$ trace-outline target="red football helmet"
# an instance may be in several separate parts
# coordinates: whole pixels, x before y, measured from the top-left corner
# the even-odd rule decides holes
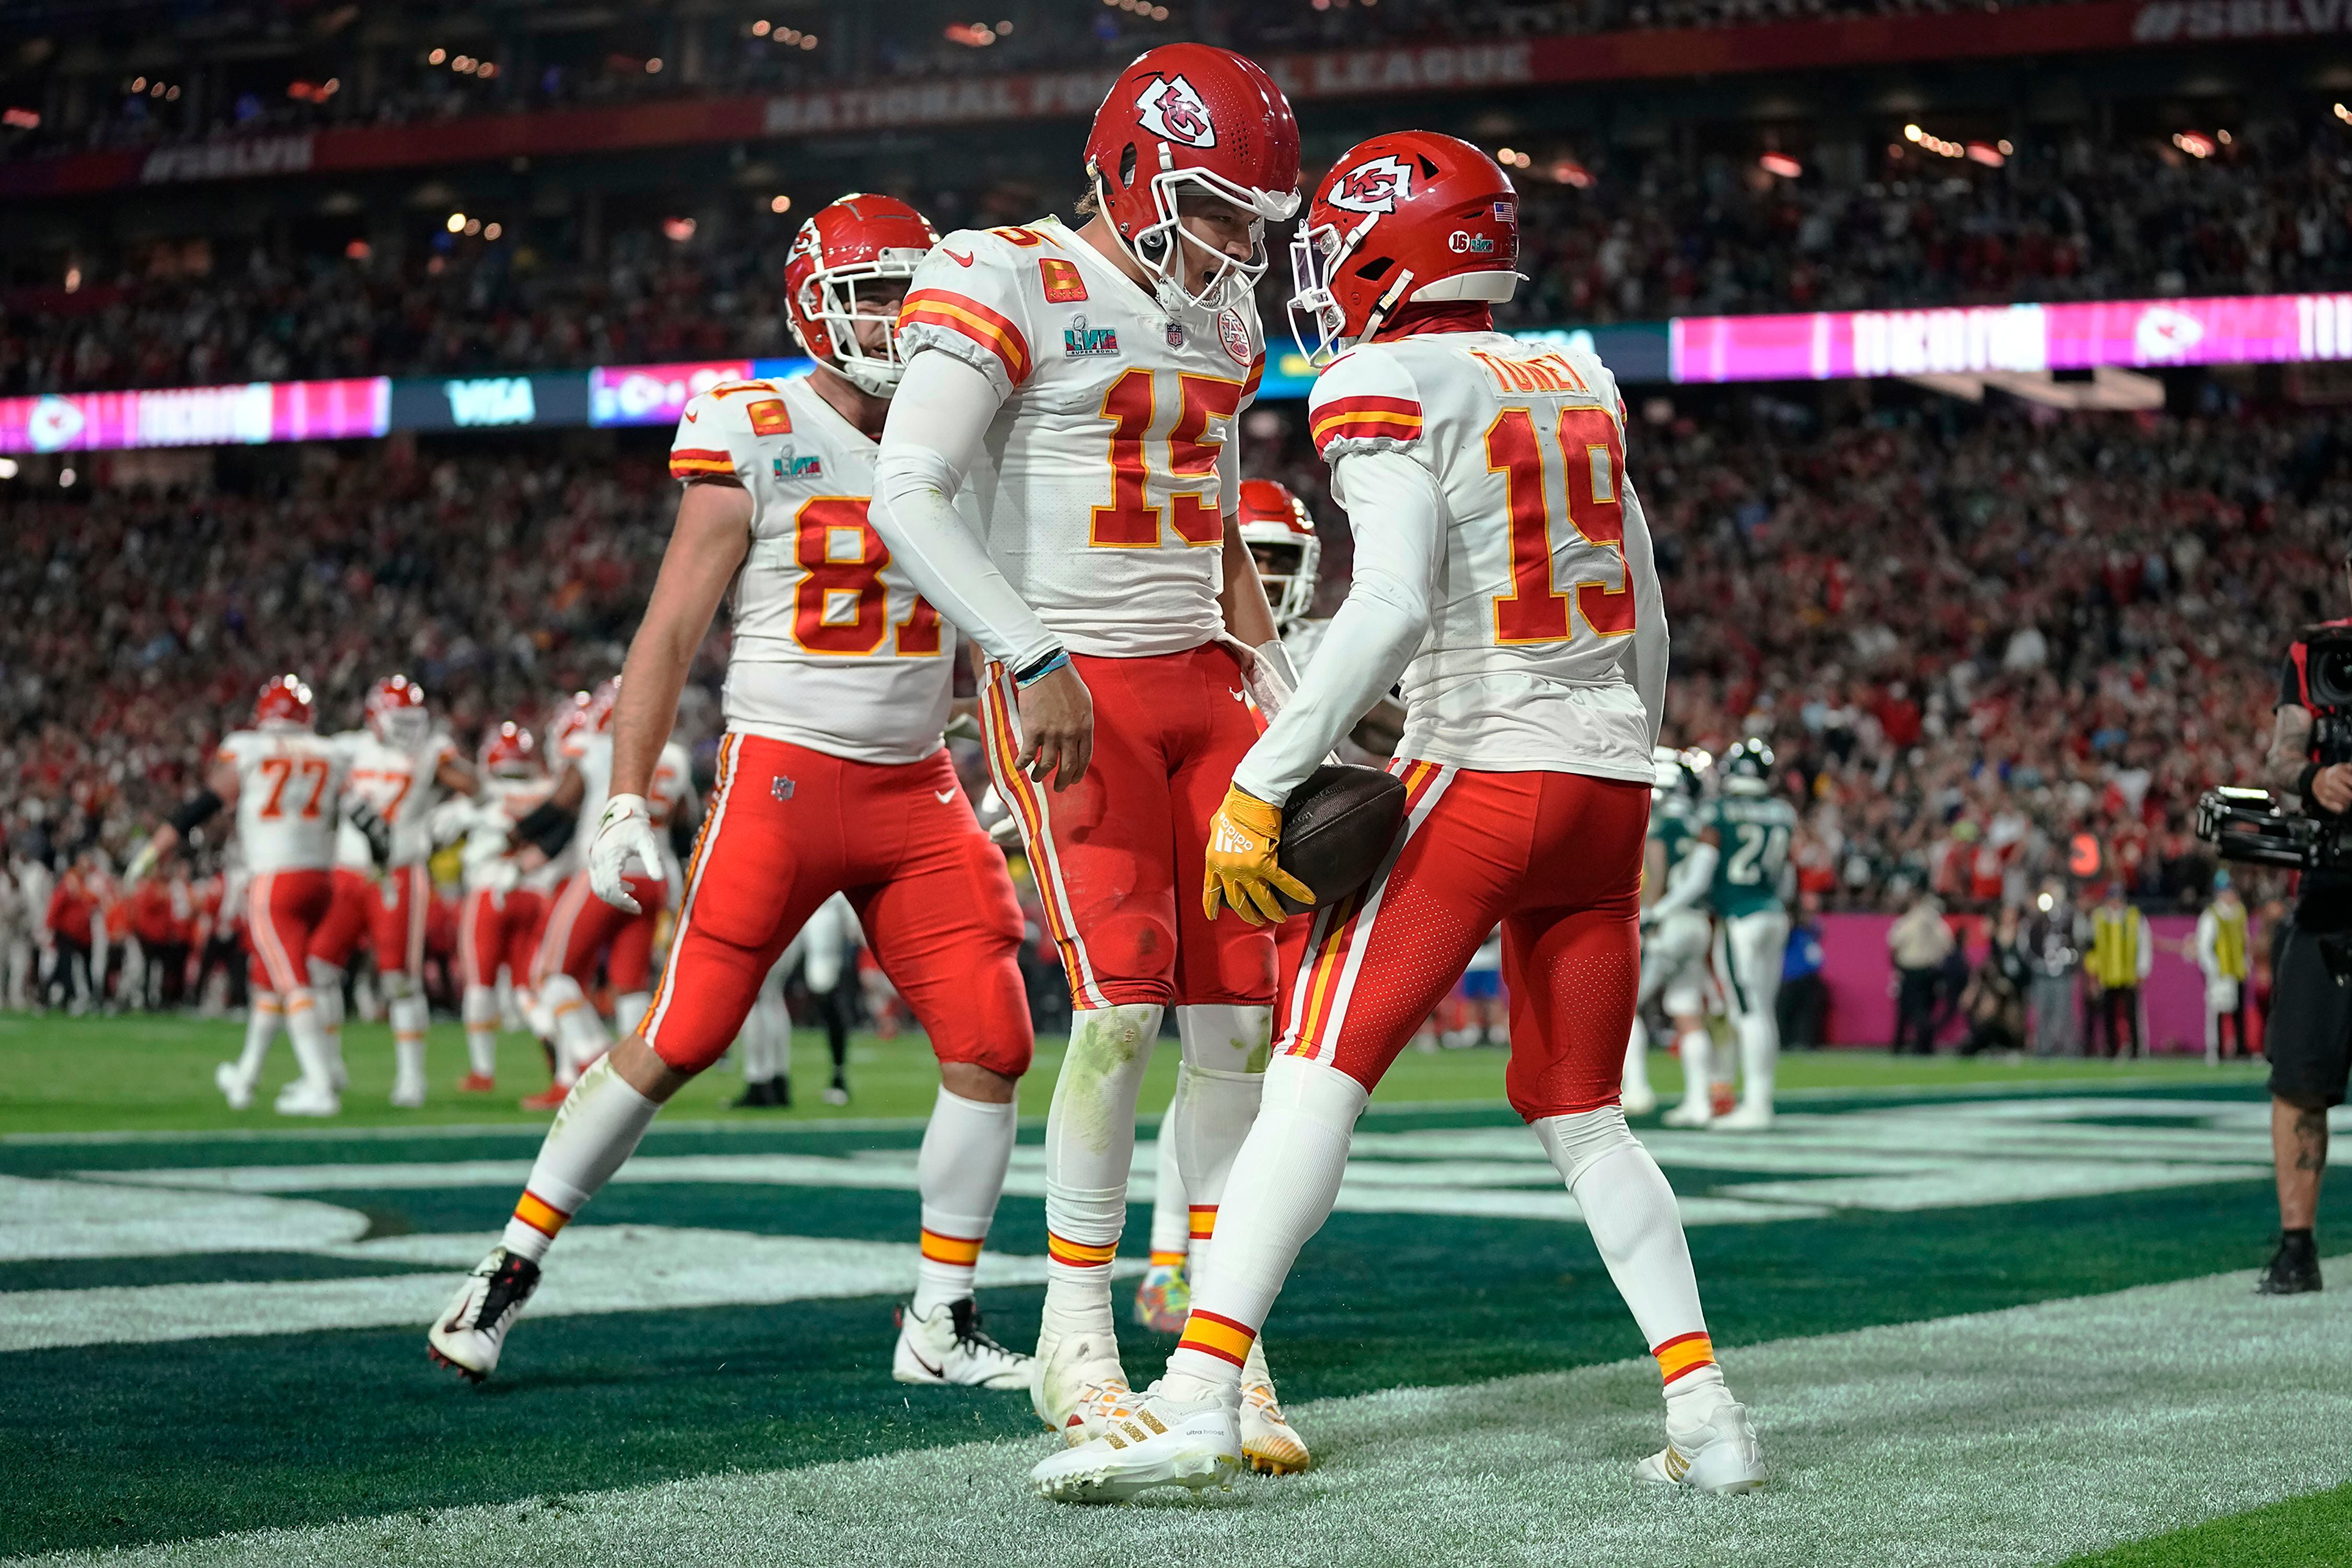
[[[1483,151],[1456,138],[1423,131],[1384,134],[1360,143],[1339,160],[1290,245],[1296,289],[1290,303],[1293,331],[1302,353],[1315,364],[1373,335],[1402,303],[1427,301],[1506,301],[1516,289],[1518,233],[1516,191],[1505,172]],[[1298,326],[1302,312],[1314,323],[1317,340],[1311,347]]]
[[[1172,312],[1188,306],[1215,310],[1238,302],[1266,269],[1263,224],[1287,220],[1298,210],[1299,134],[1284,92],[1257,63],[1229,50],[1196,43],[1177,43],[1147,50],[1119,74],[1097,114],[1086,148],[1087,170],[1094,197],[1130,254],[1152,279],[1161,306]],[[1189,184],[1253,214],[1254,256],[1239,262],[1184,230],[1178,219],[1179,193]],[[1213,268],[1199,290],[1184,288],[1184,246],[1197,247]]]
[[[541,772],[541,759],[536,741],[530,731],[509,720],[486,737],[479,752],[479,763],[483,773],[495,776],[529,776]]]
[[[364,721],[370,731],[385,743],[409,744],[422,739],[428,721],[425,696],[421,687],[403,674],[395,674],[383,679],[371,690],[364,706]]]
[[[587,730],[595,735],[610,732],[621,684],[621,677],[616,675],[599,684],[591,698],[586,715]]]
[[[586,736],[591,732],[593,699],[591,692],[580,689],[560,700],[547,724],[548,746],[554,754],[568,761],[581,756]]]
[[[902,370],[895,338],[896,298],[880,309],[870,303],[887,291],[903,297],[908,280],[940,237],[928,220],[911,205],[887,195],[852,193],[810,216],[796,234],[784,269],[787,316],[795,337],[808,355],[835,370],[873,396],[884,397],[895,391]],[[877,321],[885,325],[882,349],[871,353],[857,341],[859,321]],[[867,310],[860,310],[858,284],[866,283]]]
[[[1305,504],[1283,484],[1271,479],[1249,479],[1239,484],[1237,512],[1239,535],[1253,555],[1271,604],[1278,630],[1305,616],[1312,605],[1318,581],[1319,541]]]
[[[299,675],[289,673],[271,679],[258,692],[254,710],[254,722],[257,727],[273,725],[309,728],[314,723],[315,712],[311,690]]]

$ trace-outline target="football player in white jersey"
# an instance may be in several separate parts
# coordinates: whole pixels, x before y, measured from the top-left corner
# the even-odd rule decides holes
[[[1165,1009],[1175,1006],[1190,1088],[1181,1152],[1189,1200],[1210,1230],[1227,1168],[1257,1104],[1276,990],[1271,935],[1204,921],[1192,899],[1203,832],[1254,731],[1247,704],[1255,663],[1286,664],[1236,521],[1239,417],[1255,397],[1265,357],[1251,288],[1265,268],[1264,226],[1297,210],[1297,130],[1282,91],[1255,62],[1210,46],[1180,43],[1146,51],[1117,77],[1086,145],[1087,223],[1076,231],[1056,221],[948,236],[918,272],[899,321],[908,372],[881,440],[873,523],[909,577],[987,656],[982,710],[996,785],[1015,808],[1074,999],[1074,1028],[1047,1121],[1048,1268],[1034,1400],[1040,1417],[1069,1437],[1091,1432],[1128,1398],[1108,1280],[1125,1214],[1138,1087]],[[1252,1367],[1253,1454],[1274,1468],[1303,1468],[1307,1451],[1281,1419],[1262,1364]],[[969,484],[975,518],[954,506]]]
[[[1638,974],[1637,897],[1667,653],[1666,627],[1645,524],[1625,477],[1622,403],[1611,374],[1589,351],[1528,345],[1491,329],[1490,303],[1509,298],[1517,279],[1517,199],[1507,177],[1484,152],[1447,136],[1405,132],[1363,142],[1339,161],[1294,245],[1297,295],[1331,361],[1312,392],[1310,425],[1356,534],[1354,581],[1316,663],[1236,772],[1234,788],[1260,805],[1219,813],[1203,898],[1244,920],[1261,919],[1291,879],[1276,867],[1277,807],[1400,675],[1409,716],[1396,763],[1410,805],[1388,856],[1366,889],[1318,911],[1308,968],[1293,987],[1284,1037],[1227,1191],[1215,1267],[1195,1285],[1192,1317],[1160,1383],[1114,1434],[1042,1462],[1033,1479],[1049,1498],[1107,1500],[1164,1483],[1213,1485],[1243,1461],[1235,1420],[1244,1359],[1297,1251],[1334,1205],[1354,1125],[1375,1083],[1497,922],[1513,1009],[1507,1090],[1568,1185],[1665,1380],[1667,1447],[1634,1466],[1637,1480],[1744,1491],[1761,1479],[1754,1433],[1715,1363],[1672,1190],[1619,1110],[1619,1076]]]
[[[353,750],[339,739],[315,734],[315,707],[308,684],[290,673],[265,684],[257,700],[252,727],[224,738],[205,775],[205,788],[179,809],[136,857],[125,880],[138,880],[189,832],[226,808],[236,811],[239,845],[247,872],[247,913],[257,1012],[266,993],[282,1011],[301,1075],[278,1094],[274,1108],[284,1115],[332,1116],[341,1110],[327,1042],[310,981],[308,944],[331,907],[335,838]],[[262,1032],[257,1046],[249,1033],[245,1060],[219,1067],[215,1081],[235,1109],[249,1103],[269,1040]]]
[[[649,863],[629,880],[629,902],[599,901],[580,854],[550,907],[534,958],[530,983],[555,1029],[555,1077],[548,1089],[521,1101],[526,1109],[551,1110],[560,1106],[581,1073],[609,1048],[613,1040],[587,994],[602,955],[606,980],[614,994],[614,1018],[624,1028],[643,1016],[651,997],[653,941],[659,917],[683,879],[672,835],[690,831],[698,808],[690,780],[690,760],[683,745],[666,737],[656,754],[645,795],[651,826],[659,831]],[[614,763],[614,719],[621,684],[618,677],[600,684],[587,710],[577,758],[565,768],[545,801],[516,826],[516,838],[535,843],[552,858],[572,851],[583,826],[593,829],[608,802]]]
[[[1705,898],[1713,875],[1715,849],[1698,839],[1699,772],[1711,762],[1702,751],[1686,755],[1671,746],[1653,750],[1656,771],[1644,857],[1642,970],[1622,1082],[1622,1105],[1628,1116],[1646,1114],[1657,1106],[1647,1071],[1650,1038],[1641,1012],[1656,998],[1671,1024],[1685,1074],[1685,1101],[1664,1118],[1669,1126],[1705,1126],[1713,1119],[1706,1001],[1713,984],[1707,964],[1711,929]]]
[[[866,526],[875,443],[899,368],[890,332],[897,305],[933,233],[919,213],[889,196],[849,195],[814,215],[797,235],[783,278],[790,320],[817,367],[804,380],[721,384],[686,407],[671,458],[685,491],[658,581],[630,651],[610,745],[612,794],[601,808],[587,862],[599,908],[643,906],[645,878],[660,856],[650,795],[683,681],[723,596],[731,602],[732,630],[718,773],[659,988],[631,1035],[581,1077],[550,1132],[504,1237],[430,1331],[434,1355],[472,1377],[487,1376],[555,1234],[625,1160],[665,1101],[736,1039],[762,980],[793,935],[833,894],[845,892],[877,960],[915,1010],[939,1058],[941,1084],[917,1165],[921,1212],[916,1294],[902,1312],[891,1371],[899,1381],[1025,1390],[1032,1364],[987,1337],[973,1301],[973,1279],[1015,1140],[1014,1091],[1034,1044],[1015,953],[1023,927],[1003,857],[978,825],[944,745],[956,639]]]
[[[433,897],[429,860],[434,850],[433,813],[446,795],[471,795],[478,789],[478,776],[447,733],[435,727],[423,688],[403,674],[394,674],[379,681],[365,700],[363,732],[344,738],[353,746],[350,789],[371,805],[389,830],[389,848],[369,911],[370,936],[379,982],[386,997],[395,1045],[395,1077],[390,1102],[397,1108],[421,1108],[426,1094],[425,1057],[430,1009],[423,984],[426,921]]]
[[[460,917],[459,952],[464,981],[461,1012],[468,1046],[468,1071],[457,1086],[462,1093],[490,1092],[495,1087],[497,1038],[501,1015],[497,987],[501,968],[515,990],[526,989],[546,908],[543,891],[526,884],[525,870],[509,852],[512,827],[547,797],[553,788],[531,731],[509,720],[485,737],[478,762],[484,784],[475,800],[454,803],[460,810],[451,825],[464,828],[463,873],[464,900]]]

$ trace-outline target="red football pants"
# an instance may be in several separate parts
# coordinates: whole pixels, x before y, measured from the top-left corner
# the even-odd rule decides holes
[[[1647,784],[1556,773],[1482,773],[1401,759],[1390,765],[1408,784],[1409,813],[1382,869],[1364,890],[1316,915],[1307,963],[1291,989],[1281,1050],[1328,1063],[1373,1088],[1497,923],[1503,928],[1503,975],[1509,993],[1510,1054],[1506,1086],[1512,1106],[1528,1121],[1616,1104],[1639,979],[1638,894],[1650,795]]]
[[[254,874],[247,888],[247,941],[254,962],[250,967],[254,980],[281,995],[310,985],[308,964],[316,933],[328,916],[333,901],[333,881],[326,868],[281,870]]]
[[[657,916],[667,901],[667,883],[661,876],[628,875],[625,883],[642,911],[635,916],[595,897],[585,868],[571,875],[555,894],[536,952],[530,977],[534,985],[561,972],[579,981],[584,989],[593,984],[598,954],[604,954],[605,978],[614,991],[621,994],[646,990],[651,978],[651,949]]]
[[[537,890],[518,889],[500,893],[481,888],[465,894],[457,944],[467,986],[494,987],[499,967],[505,966],[515,987],[527,988],[530,982],[530,967],[547,901]]]
[[[404,973],[421,982],[426,952],[426,931],[432,899],[429,868],[421,863],[389,868],[373,889],[369,912],[370,934],[379,974]]]
[[[1052,935],[1058,945],[1076,1008],[1133,1004],[1270,1005],[1276,996],[1274,934],[1234,919],[1210,921],[1201,910],[1208,827],[1257,731],[1238,663],[1225,648],[1211,643],[1181,654],[1129,658],[1071,658],[1094,703],[1094,749],[1087,774],[1060,794],[1019,773],[1018,706],[1010,675],[996,666],[981,691],[982,717],[993,778],[1019,819]]]
[[[332,872],[332,907],[312,939],[310,956],[338,968],[348,968],[370,923],[372,912],[378,900],[376,882],[366,873],[346,867],[336,867]]]
[[[940,1061],[971,1063],[1012,1078],[1026,1071],[1034,1047],[1025,994],[1014,956],[1024,927],[1003,855],[978,825],[944,749],[918,763],[896,765],[854,762],[772,740],[730,732],[722,741],[710,806],[696,847],[670,958],[639,1032],[667,1064],[685,1072],[709,1067],[734,1040],[766,974],[816,908],[837,890],[847,893],[875,959],[926,1031]]]

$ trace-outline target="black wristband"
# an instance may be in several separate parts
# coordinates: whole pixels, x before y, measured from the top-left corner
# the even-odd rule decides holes
[[[180,806],[169,819],[172,826],[183,837],[217,814],[225,805],[216,794],[206,787]]]
[[[1067,661],[1066,650],[1058,647],[1013,672],[1015,687],[1025,687],[1045,675],[1058,662]]]
[[[2312,784],[2322,768],[2321,763],[2315,761],[2306,763],[2299,774],[2294,792],[2304,804],[2306,813],[2321,809],[2311,795]]]
[[[518,822],[513,830],[514,837],[521,841],[538,844],[544,847],[547,838],[572,819],[551,801],[542,803]]]

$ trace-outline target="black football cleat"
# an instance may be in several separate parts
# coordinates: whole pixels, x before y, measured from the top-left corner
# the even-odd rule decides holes
[[[2284,1232],[2276,1250],[2255,1284],[2256,1293],[2265,1295],[2287,1295],[2320,1291],[2323,1287],[2315,1240],[2309,1231]]]

